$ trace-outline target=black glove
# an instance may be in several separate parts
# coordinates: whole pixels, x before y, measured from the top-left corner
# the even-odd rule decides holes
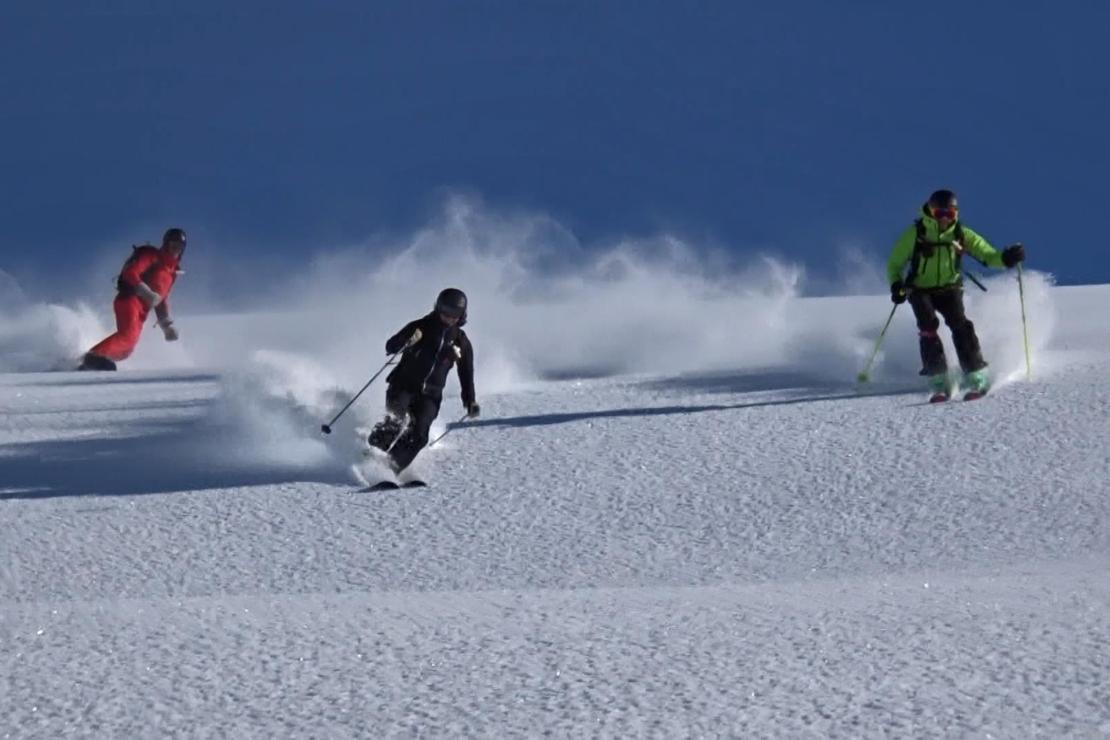
[[[1002,252],[1001,256],[1003,264],[1008,268],[1012,268],[1025,260],[1025,253],[1024,246],[1019,242],[1005,248]]]
[[[900,279],[891,284],[891,299],[894,304],[900,304],[905,302],[907,298],[907,292],[903,283]]]
[[[477,418],[480,414],[480,405],[476,402],[472,402],[466,405],[467,414],[468,418]]]

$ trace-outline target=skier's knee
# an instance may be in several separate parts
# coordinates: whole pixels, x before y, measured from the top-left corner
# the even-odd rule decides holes
[[[949,327],[954,335],[974,335],[975,329],[973,322],[965,317],[961,317],[947,322]]]
[[[389,415],[396,419],[401,420],[406,417],[408,412],[406,399],[402,397],[391,397],[387,396],[386,403],[386,410]]]
[[[961,312],[955,315],[946,315],[944,318],[947,325],[951,328],[955,328],[969,321],[966,315]]]

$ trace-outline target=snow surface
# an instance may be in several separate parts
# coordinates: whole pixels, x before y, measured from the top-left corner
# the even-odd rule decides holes
[[[890,308],[882,297],[797,298],[788,275],[769,263],[771,292],[707,292],[705,282],[676,285],[668,268],[634,265],[602,278],[613,294],[577,277],[531,304],[476,268],[470,333],[476,346],[482,419],[458,426],[416,462],[431,488],[364,494],[356,480],[375,475],[361,454],[361,436],[381,411],[381,387],[373,387],[329,437],[318,429],[384,360],[379,346],[390,331],[424,310],[424,298],[387,311],[331,312],[326,301],[281,312],[181,317],[182,342],[169,346],[148,335],[133,361],[116,374],[40,373],[99,337],[107,318],[90,309],[18,305],[3,311],[0,403],[0,737],[280,736],[895,736],[1110,737],[1110,327],[1110,286],[1054,289],[1042,275],[1025,273],[1035,374],[1026,380],[1016,286],[1011,272],[968,298],[998,385],[983,402],[925,405],[909,311],[899,311],[868,387],[853,383]],[[462,413],[453,385],[434,434]],[[645,287],[664,304],[634,304]]]

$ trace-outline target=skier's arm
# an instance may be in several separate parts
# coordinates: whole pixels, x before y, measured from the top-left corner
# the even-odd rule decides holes
[[[408,323],[397,333],[388,339],[385,346],[386,353],[392,355],[402,350],[412,334],[418,327],[419,319]]]
[[[132,289],[136,289],[143,282],[142,277],[145,272],[155,263],[158,258],[158,251],[143,249],[138,250],[134,255],[132,259],[128,261],[120,275],[121,281]]]
[[[474,357],[473,348],[468,338],[464,333],[460,336],[461,354],[457,368],[461,389],[461,399],[465,408],[469,411],[476,405],[476,397],[474,383]]]
[[[169,314],[169,310],[165,302],[156,306],[155,310],[157,317],[157,324],[162,330],[167,341],[175,341],[180,337]]]
[[[1000,268],[1005,268],[1001,253],[995,248],[982,236],[966,226],[962,227],[963,235],[963,246],[973,257],[989,267]]]
[[[905,267],[913,255],[914,244],[916,240],[916,228],[911,226],[901,236],[894,247],[888,262],[888,283],[892,284],[903,279]]]

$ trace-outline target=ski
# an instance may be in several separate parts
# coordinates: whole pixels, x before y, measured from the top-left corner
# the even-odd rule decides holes
[[[424,488],[429,486],[424,480],[414,479],[409,481],[400,483],[390,480],[383,480],[368,486],[359,491],[365,493],[391,490]]]
[[[937,393],[929,397],[925,404],[930,405],[944,405],[953,400],[952,396],[942,393]],[[968,391],[961,397],[962,401],[967,402],[980,399],[987,395],[987,391]]]

